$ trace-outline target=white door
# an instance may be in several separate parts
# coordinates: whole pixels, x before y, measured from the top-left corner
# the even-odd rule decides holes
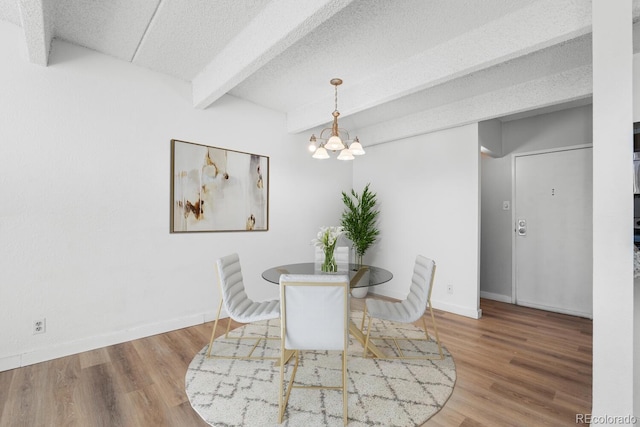
[[[515,157],[515,238],[514,292],[516,304],[558,312],[592,318],[592,148],[580,148]]]

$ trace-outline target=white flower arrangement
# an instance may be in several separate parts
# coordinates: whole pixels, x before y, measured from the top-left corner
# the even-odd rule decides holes
[[[332,253],[335,246],[339,237],[344,233],[343,226],[324,226],[326,227],[321,227],[315,239],[314,238],[311,243],[325,251],[330,248]]]
[[[322,271],[329,272],[333,272],[337,271],[337,265],[334,256],[334,252],[338,238],[344,233],[343,226],[330,226],[328,227],[321,227],[315,239],[312,240],[312,244],[320,248],[324,251],[325,257],[322,267]]]

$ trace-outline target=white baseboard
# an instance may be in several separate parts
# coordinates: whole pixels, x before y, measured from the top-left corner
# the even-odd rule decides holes
[[[23,353],[0,358],[0,372],[83,352],[150,336],[204,323],[215,319],[215,312],[206,312],[149,324],[142,325],[120,331],[58,344],[29,351]]]
[[[482,316],[482,309],[471,308],[439,301],[432,300],[433,308],[444,311],[468,317],[475,319],[480,319]]]
[[[493,300],[500,302],[508,303],[512,303],[512,301],[511,296],[482,291],[480,293],[480,297],[483,298]]]
[[[591,313],[577,311],[559,308],[557,307],[551,307],[535,303],[519,300],[517,305],[519,305],[536,309],[558,313],[563,314],[591,319],[593,319],[593,314]]]
[[[10,370],[20,366],[21,355],[13,355],[9,356],[0,358],[0,372]]]

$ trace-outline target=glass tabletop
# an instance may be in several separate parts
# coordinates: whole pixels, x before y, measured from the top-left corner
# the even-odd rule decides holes
[[[366,265],[362,266],[363,270],[360,272],[356,264],[349,264],[349,269],[348,271],[352,288],[373,286],[385,283],[391,280],[393,276],[391,272],[383,268]],[[313,261],[308,263],[302,263],[282,265],[265,270],[262,274],[263,279],[273,283],[279,284],[280,274],[341,274],[341,272],[335,273],[322,273]],[[368,272],[368,281],[366,278]]]

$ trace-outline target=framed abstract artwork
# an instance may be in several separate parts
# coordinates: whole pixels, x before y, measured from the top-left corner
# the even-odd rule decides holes
[[[172,139],[171,144],[171,220],[170,233],[197,232],[262,231],[268,230],[269,220],[269,157]]]

